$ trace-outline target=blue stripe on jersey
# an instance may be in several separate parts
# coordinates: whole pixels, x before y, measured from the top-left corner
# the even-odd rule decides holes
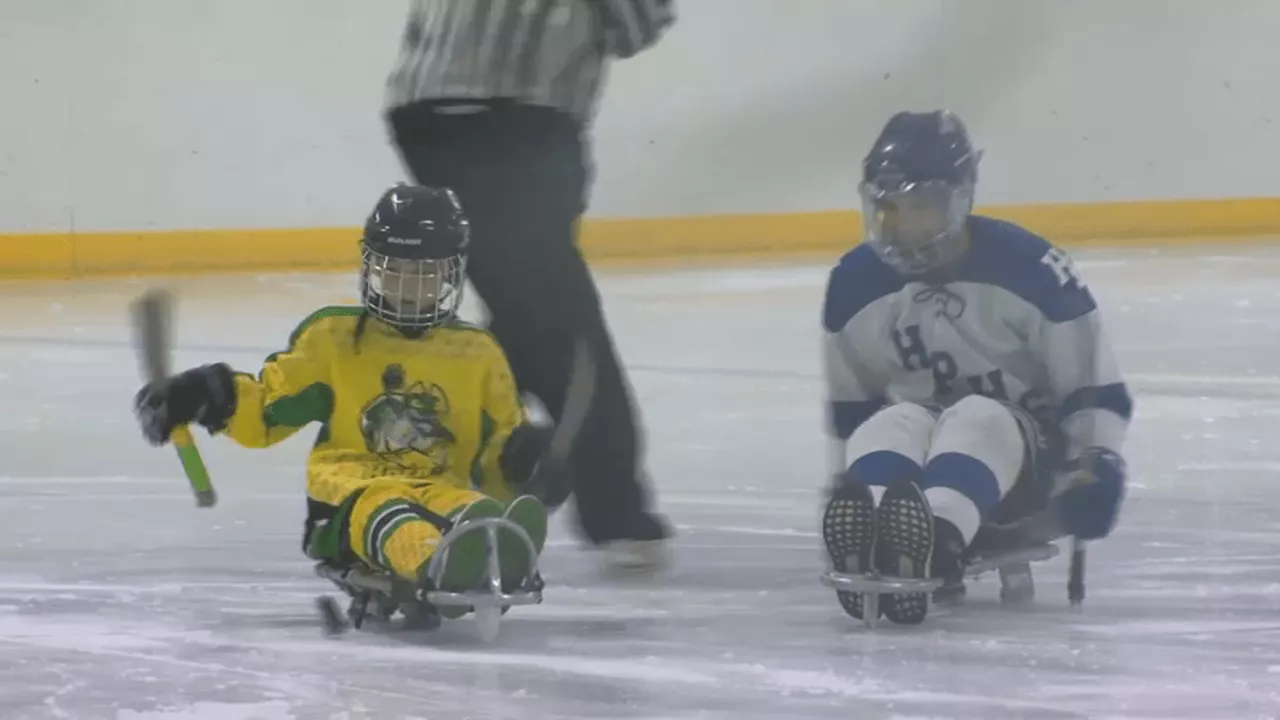
[[[851,319],[877,299],[897,292],[906,286],[904,280],[880,260],[871,247],[864,244],[856,247],[842,257],[829,276],[823,308],[823,325],[827,331],[833,333],[840,332]]]
[[[1087,314],[1096,308],[1094,298],[1075,272],[1066,255],[1043,238],[1013,223],[974,214],[969,219],[970,249],[962,260],[942,276],[918,279],[940,283],[961,282],[993,285],[1004,289],[1037,308],[1050,322],[1066,322]],[[856,315],[877,299],[896,293],[905,286],[905,280],[880,259],[869,245],[862,244],[844,255],[829,276],[823,310],[823,324],[828,332],[839,332]]]
[[[931,458],[926,465],[921,483],[921,489],[940,487],[953,489],[974,503],[981,517],[985,519],[995,510],[1001,499],[1001,491],[997,480],[991,469],[981,461],[969,455],[955,452],[946,452]]]
[[[846,474],[849,479],[871,486],[888,486],[899,481],[905,480],[915,482],[919,479],[922,469],[917,462],[897,452],[886,450],[879,450],[865,454],[853,462]]]
[[[971,216],[969,223],[971,247],[951,281],[973,282],[995,285],[1013,293],[1038,309],[1050,322],[1059,323],[1066,322],[1087,314],[1096,308],[1095,300],[1063,252],[1038,235],[1012,223],[982,216]]]
[[[1093,386],[1077,389],[1065,398],[1059,409],[1059,422],[1063,421],[1078,411],[1096,408],[1112,411],[1127,421],[1131,419],[1133,408],[1133,401],[1125,383],[1114,383],[1102,386]]]
[[[869,400],[865,401],[835,401],[830,403],[830,422],[835,436],[841,439],[849,439],[857,428],[869,419],[884,406],[884,402],[880,400]]]

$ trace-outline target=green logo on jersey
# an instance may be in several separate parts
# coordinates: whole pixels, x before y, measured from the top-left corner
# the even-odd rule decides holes
[[[438,385],[415,382],[407,386],[404,369],[399,364],[391,364],[385,369],[382,378],[383,392],[366,405],[361,414],[361,430],[368,450],[381,456],[384,460],[403,467],[421,467],[421,463],[409,463],[409,459],[415,455],[427,461],[431,474],[443,473],[449,466],[449,450],[457,440],[444,421],[450,413],[449,399]]]

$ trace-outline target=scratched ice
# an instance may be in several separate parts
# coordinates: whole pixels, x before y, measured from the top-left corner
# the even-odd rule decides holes
[[[216,510],[196,510],[171,451],[145,447],[133,426],[128,404],[139,380],[124,313],[138,281],[0,285],[6,309],[0,327],[0,717],[18,719],[557,718],[1259,718],[1280,716],[1280,372],[1280,252],[1242,250],[1082,253],[1082,265],[1101,301],[1139,404],[1129,447],[1135,479],[1123,526],[1090,556],[1088,601],[1081,615],[1066,608],[1064,559],[1036,566],[1039,601],[1030,611],[1001,609],[992,579],[973,584],[966,608],[934,615],[924,627],[865,630],[845,617],[817,579],[822,563],[816,529],[823,469],[816,335],[823,266],[602,275],[603,291],[649,427],[650,461],[663,506],[679,527],[678,570],[661,586],[626,585],[603,578],[561,519],[543,565],[550,584],[544,606],[512,611],[495,646],[477,645],[469,623],[448,627],[429,639],[354,633],[336,641],[321,636],[311,602],[330,587],[314,575],[297,547],[303,508],[302,464],[312,430],[273,450],[253,452],[199,435],[222,498]],[[348,275],[180,278],[179,365],[224,359],[251,371],[314,306],[350,297],[354,283]]]

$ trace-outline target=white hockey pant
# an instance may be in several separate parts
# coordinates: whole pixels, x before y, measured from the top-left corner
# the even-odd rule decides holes
[[[886,407],[857,428],[848,443],[849,475],[870,486],[877,503],[888,485],[907,477],[922,487],[935,517],[947,520],[960,530],[967,544],[972,542],[983,522],[989,518],[1019,480],[1029,459],[1028,444],[1014,410],[1001,402],[973,394],[937,414],[918,404],[902,403]]]

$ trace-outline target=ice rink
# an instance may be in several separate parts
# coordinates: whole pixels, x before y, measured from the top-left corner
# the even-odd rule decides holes
[[[1065,556],[1035,567],[1039,598],[1033,609],[1002,609],[994,576],[971,584],[964,608],[934,613],[923,627],[865,629],[844,615],[817,578],[824,565],[817,531],[824,466],[817,343],[823,265],[600,275],[608,309],[644,411],[651,467],[661,505],[678,527],[677,566],[664,583],[647,586],[606,579],[561,516],[543,562],[546,604],[511,611],[496,644],[479,645],[471,622],[456,622],[427,637],[361,633],[328,640],[320,631],[312,601],[332,589],[300,554],[304,458],[314,430],[264,452],[197,434],[222,500],[215,510],[197,510],[173,452],[144,444],[129,409],[140,375],[130,344],[125,305],[151,280],[0,284],[5,309],[0,330],[0,719],[247,720],[547,718],[801,719],[1202,718],[1249,720],[1280,715],[1280,250],[1224,249],[1077,253],[1098,298],[1138,403],[1127,452],[1134,476],[1122,524],[1110,540],[1092,547],[1084,612],[1067,608]],[[223,359],[252,373],[310,310],[354,296],[353,275],[175,277],[180,294],[178,366]]]

